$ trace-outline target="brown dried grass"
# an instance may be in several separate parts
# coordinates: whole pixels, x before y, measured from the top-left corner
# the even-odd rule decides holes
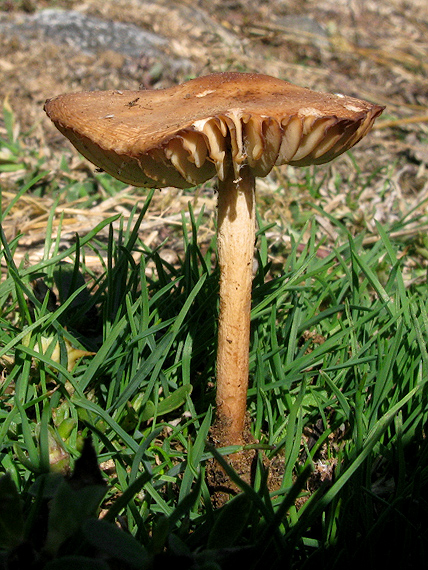
[[[226,69],[237,69],[269,73],[312,88],[341,92],[369,99],[388,107],[370,135],[357,146],[354,153],[359,172],[347,156],[318,171],[314,181],[324,179],[317,202],[325,212],[334,212],[353,233],[366,231],[365,243],[369,245],[378,239],[375,221],[388,225],[411,213],[411,223],[392,235],[407,244],[411,241],[419,243],[428,226],[426,201],[428,197],[428,76],[428,9],[425,1],[375,0],[313,0],[288,2],[286,7],[280,2],[204,0],[196,4],[189,0],[173,3],[167,0],[155,0],[146,11],[137,0],[125,0],[119,8],[112,0],[88,0],[84,3],[68,0],[54,4],[77,8],[87,14],[135,23],[170,38],[169,53],[190,58],[195,75]],[[111,58],[72,52],[66,47],[49,42],[34,42],[29,51],[18,39],[5,38],[0,35],[0,97],[8,96],[22,129],[34,128],[30,137],[23,139],[44,157],[53,177],[61,180],[59,161],[65,142],[42,114],[42,105],[45,98],[70,89],[137,87],[135,77]],[[67,203],[67,196],[35,198],[29,194],[21,198],[4,225],[8,239],[22,233],[16,253],[18,264],[27,256],[27,263],[33,263],[43,255],[46,221],[54,206],[53,226],[56,231],[62,218],[61,238],[66,246],[76,233],[84,234],[105,217],[120,212],[126,221],[133,203],[144,199],[140,190],[128,188],[113,197],[106,197],[100,187],[99,197],[90,208],[78,202]],[[287,249],[289,228],[295,221],[292,206],[297,203],[301,211],[308,212],[312,197],[306,184],[304,172],[285,167],[277,170],[258,184],[259,206],[265,222],[275,221],[278,227],[268,232],[275,252]],[[180,252],[181,240],[174,230],[181,222],[181,212],[190,200],[197,211],[204,205],[206,213],[202,242],[210,239],[215,231],[215,194],[207,187],[194,195],[173,189],[156,194],[142,228],[142,234],[147,244],[155,246],[169,236],[167,249]],[[308,16],[324,30],[324,35],[286,27],[284,18],[290,15]],[[2,176],[3,205],[7,206],[23,173]],[[82,179],[88,175],[88,167],[72,153],[68,176]],[[320,239],[327,238],[327,245],[337,239],[337,232],[325,218],[314,213],[321,224]],[[177,34],[189,17],[192,13],[191,35]],[[174,17],[175,27],[164,22],[161,16],[167,12]],[[158,87],[184,78],[164,76]],[[19,10],[11,10],[7,17],[19,16]],[[424,255],[414,262],[424,266]],[[45,0],[42,7],[49,7],[52,3]],[[276,260],[281,263],[281,252]]]

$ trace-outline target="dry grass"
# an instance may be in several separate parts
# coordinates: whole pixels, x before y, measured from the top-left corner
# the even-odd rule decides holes
[[[370,135],[356,147],[353,160],[343,157],[313,174],[312,184],[323,183],[316,197],[307,185],[307,173],[288,167],[277,170],[259,184],[259,205],[264,220],[278,224],[269,234],[273,244],[272,255],[287,247],[290,225],[296,222],[295,205],[306,218],[310,210],[306,203],[314,201],[327,213],[334,212],[353,234],[365,230],[367,245],[378,239],[375,221],[390,227],[408,214],[414,221],[394,235],[406,239],[418,239],[426,225],[426,201],[428,197],[428,103],[427,54],[428,10],[425,2],[335,0],[288,2],[286,10],[281,2],[225,2],[204,0],[196,4],[189,0],[171,3],[167,0],[150,1],[142,10],[140,1],[127,0],[118,8],[115,2],[102,0],[52,2],[45,0],[37,8],[54,6],[72,7],[90,15],[135,23],[170,39],[166,57],[186,57],[191,61],[193,75],[228,69],[264,72],[313,88],[364,97],[388,107]],[[35,161],[42,158],[51,173],[47,177],[61,179],[60,158],[66,143],[45,118],[42,109],[44,99],[59,92],[73,89],[136,88],[137,78],[151,62],[117,60],[110,54],[84,54],[49,40],[30,41],[31,50],[18,37],[2,36],[0,28],[0,97],[7,97],[17,117],[17,129],[32,130],[22,141],[38,155],[25,159],[25,172],[31,172]],[[71,240],[76,232],[84,233],[103,217],[119,212],[126,218],[133,204],[142,196],[141,191],[129,188],[107,199],[100,184],[99,195],[89,207],[87,201],[67,203],[68,193],[37,198],[26,195],[18,202],[5,226],[8,237],[23,234],[16,252],[18,261],[28,252],[30,264],[43,254],[44,230],[51,209],[55,207],[53,226],[58,229],[62,215],[62,240]],[[215,194],[209,188],[199,190],[197,195],[169,189],[155,196],[144,226],[145,238],[149,245],[156,245],[172,234],[167,247],[172,251],[180,248],[180,240],[174,237],[173,226],[181,220],[180,212],[190,199],[197,210],[203,206],[206,212],[206,234],[200,238],[209,240],[214,230]],[[73,153],[68,155],[70,168],[66,179],[85,180],[88,176],[88,166]],[[36,10],[35,2],[0,5],[2,18],[21,18],[24,11]],[[25,175],[24,171],[2,176],[4,207],[16,191],[18,181]],[[314,30],[302,30],[302,22],[290,27],[289,16],[310,18]],[[324,239],[333,244],[338,235],[324,218]],[[161,87],[185,78],[170,76],[166,71],[155,87]],[[0,136],[5,133],[0,123]]]

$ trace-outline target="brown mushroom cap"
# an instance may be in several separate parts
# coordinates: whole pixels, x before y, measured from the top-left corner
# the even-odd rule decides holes
[[[218,73],[195,79],[174,87],[160,90],[83,92],[61,95],[48,100],[45,105],[45,111],[58,128],[86,158],[116,178],[136,186],[157,187],[173,186],[181,188],[190,187],[205,181],[216,175],[222,180],[231,163],[238,177],[241,165],[249,164],[255,176],[264,176],[276,165],[289,164],[301,166],[328,162],[353,146],[366,134],[383,107],[350,97],[315,92],[266,75],[238,73]]]

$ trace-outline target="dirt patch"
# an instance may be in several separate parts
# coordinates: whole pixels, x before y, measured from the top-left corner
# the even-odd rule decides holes
[[[428,107],[426,34],[428,30],[428,10],[422,1],[404,2],[382,0],[378,2],[311,1],[282,3],[278,1],[262,2],[243,1],[213,2],[205,0],[200,2],[160,0],[126,0],[119,5],[112,0],[55,1],[34,2],[0,3],[0,97],[8,94],[24,129],[41,121],[46,132],[52,137],[58,137],[42,114],[42,101],[55,94],[73,89],[138,88],[152,63],[159,67],[152,85],[159,88],[185,79],[184,75],[198,75],[214,71],[235,70],[265,72],[308,87],[363,97],[388,106],[388,112],[396,118],[419,119],[418,113],[426,113]],[[5,33],[5,24],[19,21],[52,6],[75,10],[80,17],[99,18],[109,21],[132,24],[165,40],[168,47],[156,61],[145,62],[142,52],[120,57],[114,45],[107,49],[98,49],[93,53],[69,42],[61,43],[58,37],[41,36],[35,32],[33,38]],[[168,63],[178,58],[186,58],[189,62],[189,69],[167,73]],[[382,127],[371,139],[370,145],[375,146],[379,138],[391,138]]]
[[[65,246],[76,232],[83,234],[101,219],[118,212],[127,217],[135,200],[144,200],[144,191],[130,188],[106,201],[103,187],[93,176],[94,168],[81,158],[44,115],[43,106],[45,99],[62,92],[87,89],[116,89],[162,88],[195,76],[217,71],[235,70],[267,73],[310,88],[366,98],[388,107],[373,129],[352,151],[353,160],[347,155],[312,172],[316,184],[321,184],[316,201],[327,212],[332,212],[354,233],[365,231],[367,245],[378,239],[376,223],[391,224],[407,217],[407,226],[392,235],[405,241],[420,238],[421,222],[427,214],[428,184],[428,43],[428,10],[425,0],[402,1],[314,0],[284,2],[241,0],[180,0],[125,0],[119,4],[111,0],[21,0],[16,2],[0,1],[0,100],[7,101],[16,117],[15,136],[21,135],[23,151],[22,170],[0,174],[4,207],[24,180],[34,172],[39,161],[50,172],[38,184],[64,178],[60,161],[65,151],[69,167],[68,180],[90,180],[100,194],[90,207],[71,200],[67,192],[58,195],[53,223],[56,229],[62,214]],[[286,166],[274,169],[267,178],[257,181],[258,205],[265,222],[277,224],[268,234],[274,266],[281,267],[291,242],[287,230],[296,210],[315,199],[308,193],[305,170]],[[155,194],[141,235],[155,248],[169,234],[168,249],[179,252],[183,240],[174,233],[189,200],[197,213],[204,206],[206,213],[200,239],[208,244],[215,230],[215,195],[210,184],[193,191],[168,190]],[[73,10],[81,20],[108,22],[103,29],[114,29],[113,23],[132,26],[160,38],[155,51],[124,51],[117,42],[90,44],[82,31],[77,29],[75,38],[31,27],[31,18],[39,18],[44,9]],[[28,196],[19,201],[5,225],[8,236],[24,235],[16,250],[17,263],[28,253],[33,262],[43,256],[46,220],[54,204],[54,196],[47,195],[30,203]],[[338,238],[335,228],[323,217],[313,214],[322,227],[319,237],[333,243]],[[5,124],[0,116],[0,135],[6,136]],[[428,262],[422,255],[416,264],[424,267]]]
[[[119,4],[111,0],[22,0],[15,2],[4,0],[0,2],[0,99],[8,102],[16,117],[15,134],[23,133],[24,158],[22,171],[1,174],[1,190],[13,193],[40,160],[49,171],[48,179],[63,178],[60,161],[65,150],[71,179],[97,181],[90,175],[95,169],[79,157],[45,116],[43,106],[45,99],[62,92],[87,89],[116,89],[161,88],[180,82],[191,76],[229,70],[264,72],[313,89],[344,93],[386,105],[386,110],[371,132],[352,151],[353,160],[347,155],[313,171],[315,182],[321,184],[317,201],[326,212],[333,212],[354,233],[365,231],[367,243],[378,240],[376,222],[391,224],[407,216],[410,222],[394,236],[406,241],[420,234],[420,216],[426,216],[428,192],[428,63],[428,9],[425,0],[400,1],[312,0],[287,2],[240,0],[180,0],[125,0]],[[273,170],[267,178],[257,182],[258,204],[266,223],[275,222],[278,228],[270,230],[268,236],[279,256],[271,254],[274,264],[280,266],[291,241],[287,231],[296,206],[313,200],[305,185],[306,170],[284,166]],[[106,22],[107,29],[114,29],[112,24],[130,25],[159,38],[154,53],[145,50],[123,51],[117,43],[95,43],[92,50],[87,34],[79,44],[77,31],[73,43],[57,32],[31,28],[31,18],[39,18],[44,9],[73,10],[82,20]],[[143,235],[155,246],[168,234],[173,236],[181,211],[191,199],[195,209],[207,208],[203,239],[210,240],[215,230],[215,195],[209,185],[194,192],[169,190],[155,196],[147,216],[159,225]],[[46,196],[32,206],[18,202],[16,216],[7,231],[15,235],[24,233],[26,242],[17,248],[17,256],[30,252],[35,259],[43,253],[44,221],[53,206],[52,196]],[[95,212],[76,203],[68,204],[69,196],[65,192],[55,207],[54,227],[63,211],[65,225],[69,236],[93,226]],[[100,200],[95,200],[96,215],[106,216],[115,212],[130,213],[132,199],[143,200],[143,191],[131,188],[99,210]],[[336,229],[315,213],[315,217],[323,227],[322,237],[333,243],[337,237]],[[182,241],[173,239],[167,245],[172,250],[179,248]],[[4,121],[0,117],[0,135],[6,136]],[[103,186],[98,185],[99,196],[103,199]],[[424,266],[427,260],[423,257],[417,262]]]

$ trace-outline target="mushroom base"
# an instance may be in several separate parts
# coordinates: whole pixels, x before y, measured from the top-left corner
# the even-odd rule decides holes
[[[242,491],[230,478],[219,463],[213,458],[207,461],[206,468],[206,473],[207,483],[210,490],[211,500],[214,507],[218,508],[225,504],[232,497]],[[255,465],[258,452],[254,449],[244,449],[225,457],[225,459],[243,481],[249,485],[253,484]],[[210,443],[217,448],[226,447],[226,442],[229,438],[228,425],[223,425],[221,419],[217,419],[214,424],[210,429],[209,438]],[[246,413],[244,429],[241,438],[243,444],[250,445],[256,443],[251,433],[250,426],[250,418]]]

